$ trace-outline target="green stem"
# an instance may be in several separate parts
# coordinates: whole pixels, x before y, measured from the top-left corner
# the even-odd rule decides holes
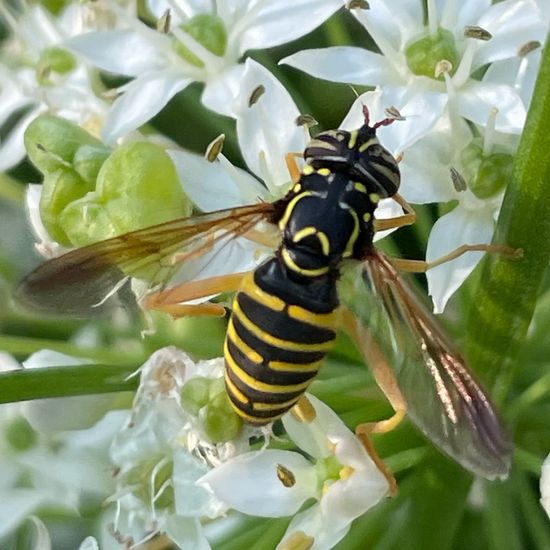
[[[9,372],[0,374],[0,403],[5,403],[35,399],[118,392],[123,391],[133,391],[137,388],[139,377],[127,378],[136,368],[97,364],[99,365],[84,365],[29,369]]]
[[[503,399],[512,378],[512,360],[525,337],[535,306],[536,300],[550,257],[550,158],[548,153],[550,149],[550,48],[544,48],[540,71],[535,88],[524,131],[517,151],[512,178],[507,188],[497,225],[494,242],[523,250],[523,257],[517,261],[500,254],[490,254],[485,258],[479,283],[472,300],[467,327],[466,351],[469,358],[479,372],[492,382],[498,381],[497,398]]]
[[[146,358],[144,354],[126,351],[116,351],[108,349],[83,347],[62,341],[45,339],[0,335],[0,349],[5,352],[13,354],[17,356],[26,356],[43,349],[48,349],[76,357],[89,359],[95,361],[121,365],[140,365]]]

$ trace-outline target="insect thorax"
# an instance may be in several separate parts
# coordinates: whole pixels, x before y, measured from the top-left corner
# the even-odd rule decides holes
[[[365,184],[351,179],[343,172],[331,172],[327,167],[316,170],[310,165],[305,167],[300,180],[293,188],[286,198],[287,203],[285,211],[279,222],[279,227],[282,233],[282,243],[277,254],[291,276],[305,281],[309,279],[324,278],[336,281],[339,275],[339,266],[344,259],[363,259],[372,246],[373,230],[373,214],[380,198],[377,193],[370,192]]]

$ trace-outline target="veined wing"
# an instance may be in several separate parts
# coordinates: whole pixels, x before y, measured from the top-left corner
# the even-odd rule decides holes
[[[488,397],[470,372],[464,360],[448,339],[431,314],[420,302],[409,287],[399,276],[395,268],[380,251],[374,251],[353,281],[348,277],[343,297],[363,328],[365,339],[370,334],[374,336],[395,372],[398,385],[406,402],[409,417],[426,436],[468,470],[490,479],[507,476],[511,459],[511,445]]]
[[[89,315],[131,277],[143,279],[153,288],[164,288],[181,263],[206,253],[216,244],[229,241],[245,234],[273,213],[274,208],[271,203],[260,203],[255,205],[245,206],[178,219],[128,233],[74,250],[42,264],[23,279],[16,291],[16,299],[30,308],[46,312],[79,315]]]

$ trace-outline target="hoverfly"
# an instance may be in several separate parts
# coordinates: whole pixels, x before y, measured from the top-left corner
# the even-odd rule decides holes
[[[236,289],[224,347],[226,389],[233,407],[245,421],[259,426],[277,419],[296,404],[318,372],[319,366],[334,340],[339,323],[344,326],[372,366],[374,376],[397,413],[386,424],[398,422],[406,409],[412,421],[434,442],[467,469],[489,478],[507,475],[510,461],[510,445],[488,398],[472,376],[462,358],[406,284],[400,279],[394,262],[373,246],[374,232],[413,223],[415,214],[398,194],[400,175],[396,159],[377,141],[376,129],[393,121],[390,117],[370,126],[368,109],[363,107],[364,124],[356,131],[330,130],[317,135],[303,152],[305,167],[300,171],[291,153],[287,158],[293,185],[283,198],[176,220],[126,234],[73,251],[44,263],[24,279],[16,294],[22,302],[42,310],[73,313],[88,312],[131,277],[145,277],[153,287],[144,301],[146,306],[179,315],[190,310],[180,302]],[[279,242],[274,253],[252,272],[215,277],[166,289],[166,285],[177,266],[237,237],[252,238],[264,224],[278,228]],[[376,220],[373,214],[381,198],[393,197],[406,209],[404,215],[388,220]],[[349,310],[339,305],[338,285],[345,285]],[[340,270],[346,263],[355,265],[342,280]],[[394,368],[393,375],[387,367],[388,361]]]

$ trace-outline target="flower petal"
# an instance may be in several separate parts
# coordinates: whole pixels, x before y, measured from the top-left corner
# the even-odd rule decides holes
[[[484,127],[489,119],[491,112],[494,108],[498,109],[495,126],[496,131],[506,133],[521,133],[526,120],[526,109],[521,98],[516,90],[509,86],[484,82],[472,82],[465,86],[457,96],[460,114],[469,120]]]
[[[489,40],[482,43],[477,51],[472,69],[473,70],[492,62],[516,57],[521,47],[529,41],[537,41],[544,43],[549,23],[544,22],[534,2],[530,0],[506,0],[491,6],[479,20],[478,25],[490,32],[494,36]]]
[[[214,78],[210,77],[207,81],[201,99],[202,103],[208,108],[215,112],[222,114],[226,116],[235,117],[234,104],[240,93],[241,85],[245,69],[244,64],[237,64],[230,67]]]
[[[11,130],[6,139],[0,142],[0,172],[4,172],[14,167],[25,158],[26,154],[23,138],[25,130],[30,123],[43,109],[39,108],[32,110],[19,119]]]
[[[43,503],[47,500],[47,497],[34,489],[12,489],[2,491],[2,500],[0,504],[0,538],[4,537],[13,530],[34,511]]]
[[[280,517],[294,514],[307,499],[316,495],[317,482],[315,468],[301,455],[295,452],[275,450],[262,450],[239,455],[215,468],[197,482],[209,486],[216,496],[230,507],[249,515],[264,517]],[[296,482],[291,486],[284,485],[277,475],[280,466],[291,472]]]
[[[398,120],[389,125],[380,127],[377,131],[377,135],[382,145],[395,155],[402,153],[430,131],[442,117],[447,101],[446,94],[439,93],[398,86],[387,86],[371,92],[367,92],[356,99],[342,123],[340,127],[349,131],[358,128],[364,124],[363,105],[368,105],[371,123],[387,118],[386,109],[393,106],[397,108],[405,120]]]
[[[320,25],[337,10],[342,7],[342,0],[296,0],[290,3],[286,2],[257,2],[244,16],[245,25],[233,39],[238,40],[240,55],[250,49],[265,49],[289,42],[305,35]]]
[[[403,51],[409,41],[423,31],[424,21],[424,14],[422,4],[416,0],[400,0],[398,10],[394,0],[379,0],[371,3],[369,10],[351,10],[358,20],[373,37],[375,41],[382,51],[386,48],[380,43],[382,39],[387,42],[395,52]]]
[[[450,30],[454,29],[456,34],[462,34],[465,26],[470,25],[472,26],[478,24],[479,19],[487,10],[491,4],[491,0],[463,0],[460,2],[450,2],[447,0],[436,0],[437,12],[440,17],[440,22],[441,26]]]
[[[276,549],[281,550],[288,548],[287,539],[295,533],[302,532],[307,536],[313,538],[313,545],[306,547],[310,550],[328,550],[332,548],[346,536],[349,530],[350,525],[339,531],[332,526],[331,519],[324,516],[319,505],[315,504],[309,508],[295,515]]]
[[[90,536],[87,536],[81,543],[78,549],[79,550],[100,550],[99,545],[97,541],[94,537]]]
[[[213,518],[220,516],[225,510],[226,506],[216,498],[208,488],[203,485],[195,483],[210,470],[208,465],[202,460],[183,449],[179,449],[174,453],[173,469],[173,473],[172,477],[173,481],[175,508],[176,513],[180,516],[194,518],[203,516]]]
[[[281,60],[278,64],[286,64],[305,72],[317,78],[337,82],[362,85],[383,85],[399,83],[399,79],[392,67],[383,55],[361,48],[345,46],[332,47],[306,50],[300,51]]]
[[[251,59],[247,59],[245,72],[241,86],[241,94],[235,109],[237,116],[237,131],[240,147],[246,162],[250,169],[265,182],[269,190],[277,197],[282,192],[277,188],[290,183],[290,178],[285,161],[286,154],[290,152],[303,152],[307,138],[304,129],[296,126],[295,121],[300,113],[291,97],[282,84],[265,68]],[[265,90],[255,103],[249,106],[249,99],[260,85]]]
[[[190,84],[192,80],[183,76],[179,71],[170,71],[154,71],[145,73],[123,87],[124,94],[115,101],[105,122],[102,132],[104,140],[108,143],[113,143],[119,138],[136,129],[157,114],[168,102],[171,98]]]
[[[139,33],[133,30],[121,30],[101,31],[88,33],[73,37],[65,42],[64,46],[76,53],[81,55],[88,61],[102,70],[129,76],[138,76],[146,72],[158,70],[166,66],[166,61],[163,49],[170,51],[169,38],[158,33],[155,41],[148,40],[146,34]],[[149,30],[143,25],[145,32]]]
[[[388,482],[384,476],[373,464],[372,468],[354,472],[350,477],[344,480],[339,480],[330,485],[326,491],[320,503],[322,514],[335,531],[343,530],[349,527],[352,521],[365,513],[371,508],[377,504],[388,494],[389,488]]]
[[[195,518],[185,518],[175,515],[171,515],[166,522],[165,530],[166,534],[177,546],[181,550],[210,550],[211,547],[203,532],[202,526],[199,519]]]
[[[168,153],[172,159],[185,192],[194,204],[206,212],[255,203],[258,197],[266,197],[266,189],[258,180],[242,169],[232,166],[228,161],[219,158],[214,162],[207,161],[204,157],[181,150],[169,150]]]
[[[454,210],[438,219],[433,227],[428,240],[426,255],[426,261],[432,261],[441,257],[464,244],[482,244],[490,242],[494,231],[493,209],[481,207],[474,209],[467,209],[461,202]],[[469,252],[456,259],[431,269],[427,273],[428,289],[434,304],[434,312],[439,314],[443,311],[448,300],[464,281],[483,257],[483,252]]]

